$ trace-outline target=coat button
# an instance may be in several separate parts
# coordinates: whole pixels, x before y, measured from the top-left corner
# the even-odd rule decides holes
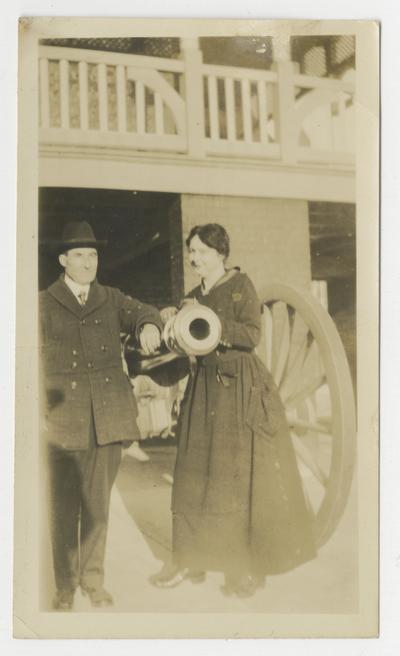
[[[77,384],[76,381],[72,381],[71,384],[71,389],[74,390],[77,388]]]
[[[105,352],[106,350],[107,352],[107,346],[105,345],[101,345],[101,351]]]
[[[87,367],[89,368],[93,368],[93,363],[92,362],[88,362]]]
[[[77,350],[73,349],[72,354],[75,356],[79,355],[78,354]]]
[[[110,383],[111,382],[111,378],[110,377],[106,377],[105,380],[106,383]]]
[[[84,319],[83,318],[80,322],[81,325],[85,325],[86,324],[86,320]]]
[[[71,366],[73,367],[71,368],[76,368],[77,367],[77,363],[78,362],[74,361]]]
[[[100,319],[95,319],[94,322],[97,326],[98,325],[102,323],[102,320]]]

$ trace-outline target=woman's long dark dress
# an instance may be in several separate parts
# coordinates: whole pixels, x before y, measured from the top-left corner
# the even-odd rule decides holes
[[[173,558],[178,565],[198,570],[219,571],[234,575],[251,574],[259,576],[286,571],[314,557],[315,553],[310,519],[305,501],[283,406],[271,376],[254,352],[260,338],[261,306],[253,285],[247,275],[231,269],[205,296],[198,286],[189,295],[215,311],[222,323],[221,344],[216,351],[198,359],[187,389],[180,416],[178,430],[178,447],[172,498],[173,524]]]

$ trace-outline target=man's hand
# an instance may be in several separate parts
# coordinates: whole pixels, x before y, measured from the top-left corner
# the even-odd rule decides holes
[[[155,324],[145,323],[140,333],[139,338],[140,344],[142,349],[146,355],[150,355],[154,353],[160,347],[161,343],[161,337],[159,328]]]

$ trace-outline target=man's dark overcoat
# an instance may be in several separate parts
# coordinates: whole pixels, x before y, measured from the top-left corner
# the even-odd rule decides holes
[[[101,285],[96,281],[91,284],[87,304],[82,307],[64,281],[62,274],[59,279],[40,295],[41,348],[45,390],[45,430],[50,442],[59,447],[71,450],[83,450],[88,448],[89,430],[92,411],[94,419],[97,443],[101,445],[117,442],[129,442],[140,437],[136,421],[137,407],[129,380],[123,369],[122,364],[120,332],[128,333],[138,336],[145,322],[161,326],[159,314],[155,308],[133,299],[114,288]]]

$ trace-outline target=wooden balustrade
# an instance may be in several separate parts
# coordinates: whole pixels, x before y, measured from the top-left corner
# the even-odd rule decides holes
[[[353,84],[345,81],[297,75],[291,61],[278,61],[274,70],[268,71],[237,67],[203,64],[200,50],[187,48],[181,60],[46,46],[40,46],[39,74],[40,114],[40,142],[44,144],[111,147],[182,153],[195,158],[222,156],[270,159],[292,165],[307,162],[330,164],[350,164],[354,153],[352,118]]]
[[[274,133],[271,128],[275,121],[275,115],[268,99],[276,92],[277,76],[274,72],[211,65],[203,66],[206,94],[205,110],[206,120],[206,152],[213,155],[218,154],[243,155],[256,156],[273,159],[279,157],[279,144],[275,143]]]

